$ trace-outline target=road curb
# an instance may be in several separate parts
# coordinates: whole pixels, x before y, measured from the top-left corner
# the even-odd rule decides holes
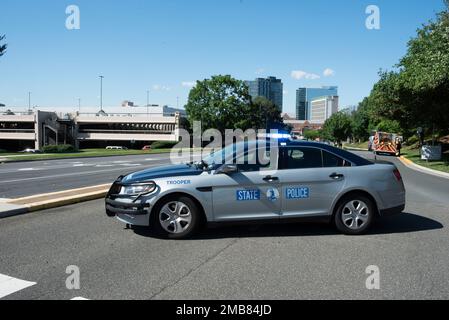
[[[88,201],[99,199],[105,197],[110,187],[110,183],[105,185],[101,185],[55,192],[14,199],[9,199],[1,203],[0,204],[11,207],[13,208],[0,211],[0,219],[38,211],[46,209],[55,208],[78,203]]]
[[[442,178],[449,179],[449,173],[442,172],[419,165],[408,159],[403,156],[400,156],[399,159],[404,165],[413,170],[432,175]]]
[[[360,148],[350,147],[344,146],[342,147],[346,150],[362,151],[370,151],[367,149]]]
[[[24,214],[29,213],[29,211],[27,207],[22,207],[20,208],[13,209],[2,211],[0,211],[0,219]]]

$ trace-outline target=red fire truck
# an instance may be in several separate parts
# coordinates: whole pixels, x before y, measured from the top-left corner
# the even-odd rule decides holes
[[[402,137],[395,134],[388,133],[382,132],[375,132],[373,140],[372,150],[377,154],[387,154],[396,156],[400,156],[400,150],[402,142]]]

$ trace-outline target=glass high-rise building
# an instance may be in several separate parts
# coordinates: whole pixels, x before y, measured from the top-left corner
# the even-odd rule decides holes
[[[338,96],[338,86],[324,86],[320,88],[299,88],[296,93],[296,120],[310,120],[311,115],[310,104],[311,101],[316,98],[326,96]]]
[[[282,80],[275,77],[269,77],[267,78],[258,78],[253,81],[245,81],[249,88],[249,93],[253,99],[259,96],[264,97],[273,102],[282,112],[283,104],[283,85]]]

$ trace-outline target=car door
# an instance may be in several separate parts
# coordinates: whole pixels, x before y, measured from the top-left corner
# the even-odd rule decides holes
[[[336,197],[344,187],[346,170],[345,165],[349,164],[342,159],[319,148],[315,147],[289,146],[282,148],[281,153],[280,169],[277,173],[280,180],[282,201],[281,212],[281,219],[303,217],[326,216],[330,214],[330,209]]]
[[[278,155],[267,165],[255,164],[239,164],[238,158],[234,161],[237,163],[238,172],[227,174],[216,174],[211,177],[213,197],[214,217],[215,221],[237,221],[271,219],[278,220],[281,208],[280,189],[279,181],[276,175],[278,163]]]

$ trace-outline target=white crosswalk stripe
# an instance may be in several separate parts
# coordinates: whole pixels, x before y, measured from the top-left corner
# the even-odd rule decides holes
[[[32,286],[36,284],[36,282],[32,282],[19,279],[15,278],[2,274],[0,274],[0,298],[2,298],[24,289]]]

